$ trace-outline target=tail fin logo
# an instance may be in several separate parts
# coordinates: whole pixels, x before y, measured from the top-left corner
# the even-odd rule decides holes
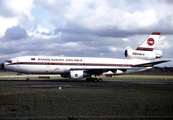
[[[149,38],[147,41],[147,44],[150,46],[154,45],[155,42],[153,38]]]

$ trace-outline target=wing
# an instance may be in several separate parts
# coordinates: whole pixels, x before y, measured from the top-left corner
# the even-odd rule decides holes
[[[162,61],[157,61],[151,62],[140,64],[133,65],[133,67],[153,67],[155,65],[162,63],[172,61],[170,60],[160,60]]]
[[[125,68],[119,67],[115,67],[117,68],[72,68],[70,69],[71,71],[76,70],[81,70],[88,71],[86,72],[92,75],[102,75],[102,74],[107,72],[110,71],[116,74],[118,73],[116,73],[117,71],[118,70],[124,72],[126,72],[128,70],[138,70],[140,69],[136,67],[135,69],[135,67]],[[112,73],[111,75],[113,75]]]
[[[72,68],[70,69],[71,71],[76,70],[83,70],[88,72],[89,74],[94,75],[100,75],[106,72],[111,71],[116,74],[117,70],[122,71],[124,73],[126,73],[126,71],[131,70],[136,72],[141,70],[145,70],[147,66],[148,67],[153,67],[155,65],[162,63],[172,61],[170,60],[162,60],[160,61],[149,62],[147,63],[137,64],[130,67],[122,67],[108,68]]]

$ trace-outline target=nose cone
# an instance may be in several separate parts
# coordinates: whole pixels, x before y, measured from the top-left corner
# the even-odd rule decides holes
[[[0,63],[0,69],[4,69],[4,63]]]

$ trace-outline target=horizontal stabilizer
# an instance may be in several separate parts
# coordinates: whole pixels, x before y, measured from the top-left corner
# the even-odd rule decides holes
[[[158,64],[171,61],[172,60],[160,60],[162,61],[158,61],[146,63],[141,64],[133,65],[133,67],[151,67]]]

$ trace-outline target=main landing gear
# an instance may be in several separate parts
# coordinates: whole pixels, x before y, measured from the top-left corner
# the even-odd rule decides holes
[[[86,78],[86,82],[102,82],[104,81],[100,78]]]

